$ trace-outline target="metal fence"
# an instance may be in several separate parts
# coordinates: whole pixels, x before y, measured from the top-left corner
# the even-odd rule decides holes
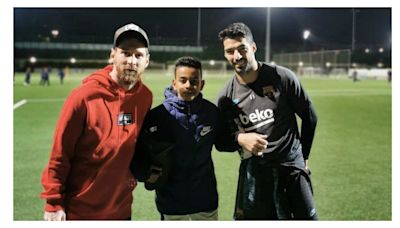
[[[348,69],[351,65],[351,49],[344,49],[342,50],[327,50],[306,52],[284,53],[277,54],[273,55],[273,60],[276,64],[281,65],[287,67],[291,69],[297,69],[300,67],[307,68],[305,67],[326,68],[344,68]]]

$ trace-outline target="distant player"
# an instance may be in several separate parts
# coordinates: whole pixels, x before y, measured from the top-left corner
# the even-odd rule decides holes
[[[353,77],[353,82],[357,82],[359,80],[358,77],[358,73],[356,69],[354,69],[353,72],[352,79]]]
[[[50,74],[48,66],[47,66],[43,67],[43,68],[41,72],[41,81],[40,79],[39,85],[42,85],[43,86],[47,84],[47,86],[50,86],[49,75],[50,77],[49,72]]]
[[[307,164],[316,126],[317,119],[316,114],[309,98],[299,81],[292,71],[279,66],[272,66],[256,61],[255,54],[257,48],[250,30],[244,23],[233,23],[219,33],[219,38],[223,45],[225,58],[232,66],[235,72],[233,79],[229,80],[220,94],[219,105],[227,120],[236,125],[237,129],[237,141],[241,147],[239,151],[242,157],[239,173],[239,177],[234,218],[238,220],[286,220],[290,219],[309,220],[316,220],[317,216],[310,179],[310,172]],[[298,130],[296,116],[301,117],[301,134]]]
[[[60,79],[60,84],[62,85],[64,81],[65,73],[64,69],[63,68],[59,68],[58,75]]]
[[[24,85],[27,86],[31,85],[30,84],[32,70],[31,67],[27,67],[25,73]]]

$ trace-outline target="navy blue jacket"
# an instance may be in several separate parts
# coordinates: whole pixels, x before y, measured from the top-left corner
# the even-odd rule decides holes
[[[202,98],[202,94],[200,94],[192,101],[188,102],[179,99],[174,91],[170,87],[165,90],[165,99],[163,103],[150,111],[147,115],[143,124],[142,131],[150,135],[150,137],[139,137],[138,146],[152,144],[152,148],[157,148],[159,143],[160,150],[167,142],[175,146],[168,152],[171,164],[166,183],[160,187],[156,188],[156,205],[160,213],[170,215],[180,215],[215,210],[218,206],[218,199],[217,186],[211,154],[214,143],[217,149],[227,151],[235,151],[239,147],[234,139],[234,135],[229,133],[225,127],[219,125],[220,119],[219,109],[212,103]],[[136,168],[145,165],[149,166],[149,161],[144,161],[146,153],[153,153],[137,147],[134,159],[136,165],[131,166]],[[144,180],[143,173],[133,170],[134,174],[140,182]]]

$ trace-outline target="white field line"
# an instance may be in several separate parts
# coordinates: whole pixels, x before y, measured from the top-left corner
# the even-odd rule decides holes
[[[63,102],[66,100],[63,98],[55,98],[51,99],[29,99],[29,103],[39,103],[56,102]],[[28,102],[28,100],[26,99],[22,99],[24,100],[21,100],[14,104],[14,108],[13,108],[14,110],[20,107]]]
[[[27,101],[28,100],[25,99],[21,100],[14,104],[13,110],[14,110],[27,103]]]
[[[39,103],[54,102],[64,102],[66,98],[45,98],[41,99],[29,99],[30,104],[31,102],[34,103]]]

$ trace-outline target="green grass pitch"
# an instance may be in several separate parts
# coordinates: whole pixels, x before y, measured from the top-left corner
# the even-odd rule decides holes
[[[309,162],[311,171],[317,210],[320,220],[392,220],[391,148],[391,85],[385,81],[362,81],[354,83],[349,79],[311,78],[301,78],[302,83],[311,97],[318,115],[318,124]],[[48,161],[55,125],[64,100],[70,90],[78,85],[86,74],[73,72],[65,78],[65,84],[61,86],[54,72],[51,77],[51,86],[38,86],[39,76],[36,72],[32,77],[32,85],[23,86],[23,74],[16,73],[14,88],[14,104],[26,98],[27,103],[14,110],[14,165],[14,220],[42,220],[44,203],[39,196],[42,189],[40,181],[42,171]],[[219,214],[220,220],[232,220],[240,158],[236,153],[220,153],[214,150],[213,154],[220,198]],[[134,191],[134,198],[132,220],[159,220],[159,215],[154,204],[154,192],[146,191],[141,183]],[[171,83],[172,76],[148,71],[144,74],[144,81],[152,90],[154,96],[153,107],[163,101],[163,89]],[[217,95],[227,78],[219,78],[208,75],[203,93],[206,98],[214,102]]]

